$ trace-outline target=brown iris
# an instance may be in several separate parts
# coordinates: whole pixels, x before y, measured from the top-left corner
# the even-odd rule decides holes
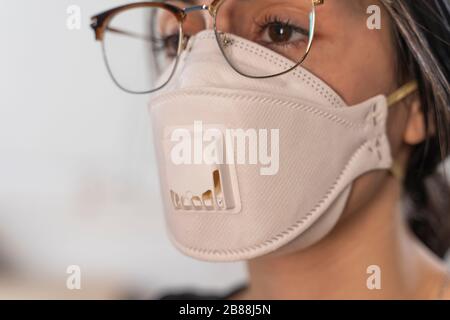
[[[268,26],[268,33],[271,40],[275,43],[281,43],[288,42],[291,38],[293,34],[294,31],[292,27],[286,24],[278,22],[274,23],[273,23]]]

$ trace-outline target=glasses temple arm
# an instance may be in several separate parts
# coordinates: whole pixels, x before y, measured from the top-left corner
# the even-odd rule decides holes
[[[143,40],[147,41],[148,42],[152,42],[156,39],[153,39],[151,36],[149,37],[144,36],[136,33],[118,29],[110,27],[107,27],[106,30],[118,34],[120,34]]]

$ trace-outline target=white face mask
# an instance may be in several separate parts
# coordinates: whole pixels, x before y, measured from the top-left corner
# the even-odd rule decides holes
[[[193,38],[183,53],[175,75],[169,84],[151,97],[151,111],[163,199],[169,233],[172,241],[184,253],[198,259],[213,261],[233,261],[250,259],[273,252],[285,252],[303,249],[319,241],[330,232],[343,212],[355,179],[369,171],[391,168],[392,160],[386,130],[388,104],[386,96],[377,96],[350,108],[329,86],[302,67],[282,76],[265,79],[252,79],[240,75],[229,66],[219,49],[213,31],[203,31]],[[255,69],[277,70],[276,64],[291,63],[288,59],[252,42],[236,37],[241,63]],[[240,165],[234,150],[235,157],[217,156],[223,149],[225,154],[232,149],[230,130],[243,129],[259,149],[253,153],[248,149],[243,155],[254,160]]]

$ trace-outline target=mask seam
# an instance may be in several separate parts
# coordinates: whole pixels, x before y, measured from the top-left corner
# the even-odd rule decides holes
[[[336,108],[344,106],[341,98],[334,92],[329,88],[323,86],[316,80],[312,78],[312,76],[301,70],[296,68],[289,73],[307,84],[327,100],[332,106]],[[283,61],[279,58],[272,54],[265,52],[261,49],[254,46],[243,41],[238,39],[233,40],[239,43],[239,48],[248,52],[255,54],[269,62],[274,63],[281,67],[285,66],[285,67],[289,68],[289,64]],[[216,40],[215,35],[202,35],[197,38],[200,40]]]
[[[277,98],[256,96],[249,94],[240,94],[224,93],[203,91],[200,89],[186,89],[184,92],[171,93],[158,97],[153,100],[151,104],[163,103],[168,100],[172,100],[180,96],[184,96],[193,94],[213,97],[226,98],[237,100],[244,100],[249,102],[270,103],[280,107],[287,107],[293,110],[299,110],[320,116],[336,123],[350,129],[364,130],[370,123],[373,119],[365,117],[364,125],[353,122],[332,114],[329,112],[325,111],[313,106],[309,106],[293,101],[289,101],[287,102]],[[369,113],[375,112],[373,110]]]
[[[203,256],[236,256],[243,255],[264,249],[269,246],[279,242],[286,237],[298,230],[301,226],[314,217],[315,213],[319,211],[321,207],[329,197],[331,193],[335,190],[342,178],[348,170],[350,166],[358,155],[365,150],[377,139],[382,139],[380,138],[386,134],[382,134],[372,139],[367,141],[355,151],[353,155],[350,159],[333,184],[329,189],[324,197],[317,203],[315,207],[308,212],[304,217],[294,223],[283,231],[260,244],[250,246],[243,248],[226,250],[206,249],[202,249],[190,247],[186,247],[182,245],[172,236],[173,240],[183,251],[191,253],[195,255],[199,254]]]

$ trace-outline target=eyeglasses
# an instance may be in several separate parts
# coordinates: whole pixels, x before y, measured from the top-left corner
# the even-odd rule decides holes
[[[316,18],[315,11],[316,6],[322,5],[325,0],[298,0],[294,5],[274,0],[213,0],[210,4],[196,5],[196,0],[149,2],[133,3],[115,8],[94,16],[91,25],[95,32],[96,40],[102,43],[103,53],[107,68],[114,82],[122,89],[128,92],[141,94],[154,92],[165,86],[173,76],[176,70],[180,56],[191,37],[204,30],[212,28],[221,52],[231,67],[241,75],[252,78],[268,78],[278,76],[289,72],[301,64],[309,54],[313,42]],[[264,72],[254,70],[243,64],[235,37],[239,37],[259,44],[290,59],[291,64],[278,66],[275,72]]]

